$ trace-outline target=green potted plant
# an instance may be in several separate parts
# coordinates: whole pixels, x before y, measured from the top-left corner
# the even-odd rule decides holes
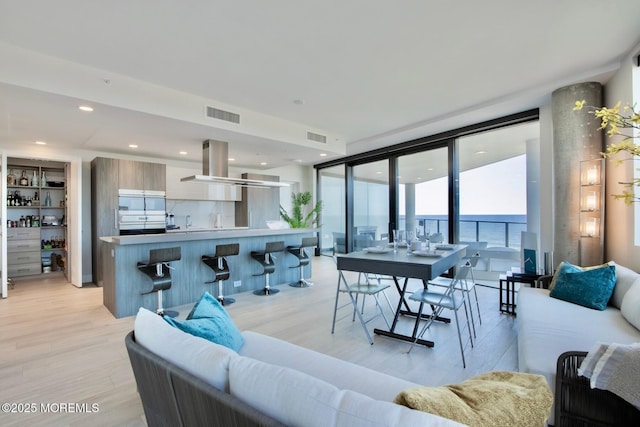
[[[308,192],[292,193],[292,213],[290,216],[282,206],[280,206],[280,217],[289,224],[291,228],[300,228],[319,227],[319,217],[322,207],[322,202],[318,200],[310,212],[305,215],[304,212],[304,207],[310,203],[312,199],[311,193],[307,191]],[[309,225],[309,221],[311,221],[311,225]]]

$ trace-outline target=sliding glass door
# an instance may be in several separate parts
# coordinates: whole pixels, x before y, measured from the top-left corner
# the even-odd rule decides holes
[[[448,179],[449,175],[448,164],[448,148],[442,147],[398,157],[397,179],[398,183],[398,196],[399,202],[398,209],[399,217],[398,230],[410,230],[416,233],[419,238],[424,238],[424,236],[438,233],[442,234],[444,241],[448,241],[448,194],[449,190]]]
[[[353,166],[353,229],[350,237],[353,250],[360,250],[371,245],[380,240],[388,240],[389,214],[389,165],[388,160],[384,160]]]
[[[539,129],[536,122],[507,127],[458,139],[460,179],[460,195],[459,240],[466,242],[482,242],[482,246],[488,247],[520,249],[521,232],[526,230],[527,217],[526,142],[538,138]]]
[[[320,247],[322,255],[332,255],[335,253],[346,253],[345,227],[346,219],[345,174],[345,164],[322,169],[319,174],[319,194],[323,204],[321,219]]]

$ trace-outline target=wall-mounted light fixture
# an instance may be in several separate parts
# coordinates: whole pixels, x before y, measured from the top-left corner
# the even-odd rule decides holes
[[[581,185],[600,185],[602,164],[601,158],[596,160],[589,160],[581,162]]]
[[[582,161],[580,163],[580,208],[579,223],[580,243],[580,261],[582,265],[591,265],[599,262],[598,259],[602,257],[604,245],[603,231],[602,227],[604,223],[604,159],[600,158]]]
[[[600,237],[600,223],[599,218],[591,217],[584,220],[581,225],[581,237]]]

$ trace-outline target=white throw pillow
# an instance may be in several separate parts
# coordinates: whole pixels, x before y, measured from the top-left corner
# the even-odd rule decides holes
[[[343,390],[338,392],[340,396],[340,402],[337,411],[336,426],[353,427],[382,426],[463,426],[463,424],[435,415],[415,410],[390,402],[375,400],[354,391],[348,390]]]
[[[144,308],[140,308],[135,320],[134,329],[136,342],[161,357],[219,389],[228,392],[229,388],[229,361],[234,357],[240,357],[232,350],[204,339],[184,332],[170,325],[160,316]]]
[[[635,282],[640,281],[640,275],[634,271],[618,264],[615,264],[616,268],[616,283],[609,303],[616,308],[620,309],[625,295]]]
[[[626,293],[622,302],[620,310],[623,317],[636,328],[640,330],[640,282],[636,281],[630,289]]]
[[[461,426],[456,422],[430,414],[413,410],[397,404],[372,399],[359,393],[349,390],[339,390],[333,385],[301,372],[288,368],[270,364],[246,357],[239,356],[232,359],[229,366],[230,393],[264,413],[286,425],[312,427],[341,426],[347,427],[428,425],[433,426]]]

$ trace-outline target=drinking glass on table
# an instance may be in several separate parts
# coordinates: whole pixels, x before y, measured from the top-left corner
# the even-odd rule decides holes
[[[399,230],[395,229],[393,231],[392,229],[393,235],[393,247],[394,253],[397,252],[398,246],[398,241],[400,234]]]
[[[410,255],[412,252],[412,243],[414,240],[414,231],[412,230],[407,230],[406,233],[407,247],[407,251]]]

